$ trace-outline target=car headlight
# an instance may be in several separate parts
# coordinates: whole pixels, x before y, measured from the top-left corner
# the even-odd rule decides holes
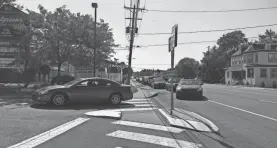
[[[45,91],[40,91],[39,94],[42,95],[49,93],[48,92],[48,90],[43,90]]]
[[[180,89],[182,88],[178,86],[176,89],[178,91],[182,90]]]

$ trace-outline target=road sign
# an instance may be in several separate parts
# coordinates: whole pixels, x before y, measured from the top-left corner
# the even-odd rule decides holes
[[[169,44],[168,42],[169,46],[169,52],[172,52],[170,51],[174,50],[175,47],[177,47],[177,43],[178,33],[178,25],[177,24],[173,26],[172,29],[171,37],[169,39]]]
[[[27,14],[18,9],[13,6],[8,4],[5,4],[0,7],[0,58],[10,58],[15,59],[18,54],[19,50],[18,48],[19,42],[20,44],[23,39],[26,32],[26,25],[28,25],[29,19]],[[3,62],[2,60],[2,64],[3,66]],[[0,63],[1,65],[1,60]]]

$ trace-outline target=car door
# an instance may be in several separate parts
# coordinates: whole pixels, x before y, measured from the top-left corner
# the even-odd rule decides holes
[[[79,102],[86,102],[88,98],[91,94],[89,94],[87,93],[91,93],[90,88],[88,85],[90,81],[89,80],[85,80],[83,81],[82,81],[78,83],[71,87],[69,91],[71,95],[70,97],[72,101]]]

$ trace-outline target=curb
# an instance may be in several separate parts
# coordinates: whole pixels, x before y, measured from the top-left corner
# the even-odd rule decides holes
[[[173,117],[165,112],[163,109],[158,109],[159,112],[164,116],[171,126],[177,127],[180,128],[184,128],[193,130],[203,132],[212,132],[212,130],[205,124],[201,122],[190,120],[185,120],[178,118]]]
[[[219,128],[211,121],[205,118],[200,115],[193,112],[188,111],[181,109],[176,108],[175,110],[182,113],[187,115],[200,121],[204,123],[215,132],[219,132]]]

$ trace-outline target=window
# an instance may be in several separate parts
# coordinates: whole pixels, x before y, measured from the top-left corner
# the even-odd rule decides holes
[[[268,56],[268,62],[270,63],[274,63],[274,54],[273,53],[269,53]]]
[[[247,57],[247,63],[253,63],[253,54],[248,54]]]
[[[227,71],[227,78],[229,78],[229,71]]]
[[[255,56],[255,62],[258,63],[258,53],[256,53]]]
[[[277,63],[277,53],[275,53],[274,56],[274,63]]]
[[[277,68],[271,68],[270,71],[271,78],[277,78]]]
[[[244,63],[246,63],[246,55],[244,55],[243,60]]]
[[[247,77],[250,78],[254,78],[254,69],[252,68],[248,68],[247,71]]]
[[[265,68],[261,68],[260,71],[260,78],[267,78],[267,69]]]

